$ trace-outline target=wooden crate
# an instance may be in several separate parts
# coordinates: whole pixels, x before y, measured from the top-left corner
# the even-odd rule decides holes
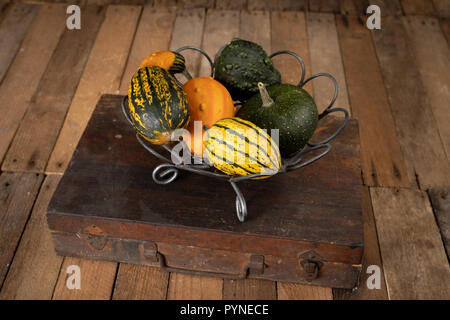
[[[361,201],[361,182],[358,127],[357,120],[351,120],[344,130],[332,143],[333,149],[326,157],[303,169],[262,180],[239,183],[247,202],[249,214],[247,223],[239,223],[235,213],[235,194],[229,183],[185,172],[169,185],[156,185],[152,179],[152,170],[160,161],[147,152],[136,140],[134,131],[125,120],[120,107],[122,96],[104,95],[100,100],[65,174],[61,181],[49,206],[47,216],[57,253],[61,255],[99,259],[162,267],[170,271],[216,276],[223,278],[253,278],[286,281],[339,288],[353,288],[357,282],[363,250],[363,235]],[[315,137],[326,136],[335,130],[342,120],[332,119],[320,124]]]

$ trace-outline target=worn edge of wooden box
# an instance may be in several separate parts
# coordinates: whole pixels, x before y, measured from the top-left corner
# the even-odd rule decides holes
[[[263,257],[264,272],[256,274],[250,271],[247,277],[279,281],[284,281],[342,288],[352,288],[357,285],[359,277],[363,252],[363,243],[358,243],[353,246],[286,239],[279,237],[264,237],[259,235],[239,234],[225,231],[197,230],[190,228],[175,226],[164,226],[141,221],[140,222],[92,216],[88,218],[52,210],[50,205],[47,214],[48,224],[53,236],[56,251],[59,255],[81,257],[155,266],[160,265],[159,261],[145,255],[146,247],[155,248],[150,255],[156,252],[163,255],[166,264],[171,267],[208,273],[226,271],[227,275],[240,275],[255,254]],[[317,279],[306,281],[307,275],[301,263],[309,253],[315,255],[321,263]],[[175,233],[183,233],[183,237],[176,237],[177,241],[171,236]],[[207,244],[202,240],[206,238],[214,239]],[[270,238],[270,245],[262,240]],[[182,255],[189,249],[190,255]],[[237,263],[229,263],[232,257]],[[71,244],[70,248],[67,247],[67,242]],[[181,259],[176,254],[185,258]],[[225,263],[224,257],[228,257]]]

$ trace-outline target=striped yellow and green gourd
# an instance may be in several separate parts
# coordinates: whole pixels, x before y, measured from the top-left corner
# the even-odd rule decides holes
[[[267,177],[278,172],[281,166],[281,159],[279,150],[277,145],[267,133],[259,127],[248,121],[235,117],[220,120],[208,129],[207,134],[207,139],[205,143],[205,151],[208,161],[217,169],[229,175],[236,176],[245,176],[255,174],[268,174],[259,178]]]
[[[174,74],[183,72],[185,69],[185,57],[178,53],[173,51],[161,50],[157,50],[145,58],[140,64],[139,68],[146,67],[154,66],[158,66],[164,69],[173,75]]]
[[[185,128],[189,121],[189,110],[185,94],[176,82],[174,78],[165,70],[157,66],[140,68],[131,79],[128,95],[128,102],[129,114],[138,133],[147,140],[153,144],[167,144],[170,140],[170,136],[174,130]]]

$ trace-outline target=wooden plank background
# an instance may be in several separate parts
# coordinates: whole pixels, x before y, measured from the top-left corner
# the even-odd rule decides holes
[[[382,12],[382,30],[369,31],[366,27],[364,14],[369,2],[365,0],[195,0],[129,0],[127,5],[117,5],[115,0],[82,1],[83,27],[78,32],[65,29],[65,0],[52,1],[12,2],[0,0],[0,93],[4,102],[0,106],[0,160],[2,171],[0,175],[0,299],[419,299],[450,298],[449,244],[450,234],[450,128],[449,30],[450,2],[446,0],[374,0],[369,3],[379,5]],[[354,291],[258,280],[228,280],[168,273],[157,268],[55,256],[45,217],[46,208],[82,134],[99,96],[104,93],[126,94],[129,80],[143,57],[158,49],[175,49],[185,45],[199,46],[213,56],[219,48],[235,36],[258,42],[269,52],[286,49],[298,52],[305,62],[308,75],[326,71],[336,77],[340,90],[336,106],[346,108],[360,123],[362,174],[365,186],[363,208],[365,252],[359,286]],[[321,109],[330,101],[331,83],[326,79],[316,79],[306,86]],[[273,59],[285,82],[298,83],[300,70],[295,60],[288,57],[278,57]],[[208,76],[209,64],[198,53],[185,52],[189,70],[195,76]],[[80,265],[83,277],[82,290],[67,290],[67,267],[71,265]],[[369,290],[365,284],[369,276],[365,271],[369,265],[381,266],[381,289]]]

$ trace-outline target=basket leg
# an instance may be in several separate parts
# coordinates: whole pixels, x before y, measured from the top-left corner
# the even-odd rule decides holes
[[[245,222],[247,218],[247,208],[246,201],[242,193],[235,182],[231,181],[230,182],[237,196],[236,197],[236,210],[237,216],[240,222]]]

